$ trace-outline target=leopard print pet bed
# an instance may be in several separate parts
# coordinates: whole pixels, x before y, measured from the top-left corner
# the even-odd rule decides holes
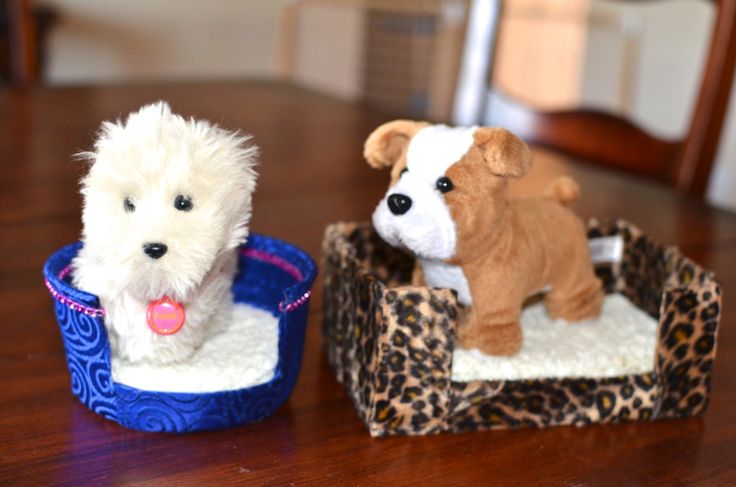
[[[605,223],[589,221],[589,238],[604,245],[624,243],[619,256],[597,264],[595,269],[608,294],[619,293],[658,322],[655,361],[651,372],[603,378],[584,377],[458,382],[452,380],[452,363],[458,315],[457,297],[451,290],[409,286],[414,263],[411,258],[384,243],[369,224],[341,223],[328,226],[324,240],[324,340],[331,367],[351,396],[358,413],[373,436],[425,434],[527,426],[578,425],[684,417],[703,413],[708,403],[720,312],[721,289],[711,273],[680,254],[676,248],[657,245],[636,227],[624,221]]]

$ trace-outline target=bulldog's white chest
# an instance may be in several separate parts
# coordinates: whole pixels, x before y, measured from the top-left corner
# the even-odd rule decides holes
[[[472,304],[472,300],[467,280],[461,267],[451,265],[437,260],[421,259],[417,259],[422,267],[426,283],[430,287],[447,288],[454,289],[458,294],[458,299],[461,304],[468,307]]]

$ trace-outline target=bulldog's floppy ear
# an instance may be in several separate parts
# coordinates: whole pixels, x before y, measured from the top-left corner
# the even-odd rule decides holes
[[[476,130],[473,135],[476,146],[481,150],[484,159],[494,174],[498,176],[519,178],[527,174],[531,166],[532,155],[528,146],[518,137],[506,129],[500,128],[481,127]]]
[[[429,123],[409,120],[396,120],[384,124],[375,129],[369,136],[364,145],[364,156],[370,166],[377,169],[393,166],[398,160],[406,149],[412,137],[421,129],[429,126]]]

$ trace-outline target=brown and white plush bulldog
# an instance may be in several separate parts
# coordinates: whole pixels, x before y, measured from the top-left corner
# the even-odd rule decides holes
[[[522,335],[519,320],[523,303],[530,295],[542,290],[546,291],[544,299],[549,316],[571,322],[599,316],[603,298],[601,284],[594,274],[583,223],[564,205],[577,198],[580,189],[571,178],[562,178],[553,183],[546,197],[507,200],[508,178],[519,178],[527,173],[531,165],[531,152],[523,141],[505,129],[481,127],[458,128],[399,119],[379,127],[366,139],[364,155],[373,168],[391,167],[391,181],[388,191],[373,213],[373,224],[380,236],[391,245],[403,248],[415,254],[427,286],[455,289],[461,304],[471,311],[458,330],[459,345],[493,355],[512,355],[521,347]]]

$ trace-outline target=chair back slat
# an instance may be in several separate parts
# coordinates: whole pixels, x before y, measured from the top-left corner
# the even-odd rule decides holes
[[[481,113],[480,124],[503,126],[515,132],[529,142],[562,152],[589,162],[611,167],[665,182],[681,192],[703,197],[708,185],[711,171],[717,152],[734,77],[736,62],[736,0],[714,0],[716,11],[707,57],[688,130],[682,140],[663,140],[646,132],[635,124],[616,115],[596,110],[585,109],[545,112],[506,97],[498,89],[489,86],[492,61],[479,68],[477,60],[481,54],[492,60],[497,40],[499,18],[503,17],[502,0],[473,0],[468,25],[475,28],[468,28],[456,97],[455,122],[465,124]],[[464,99],[484,99],[485,107],[477,112],[458,102]],[[484,12],[484,23],[472,18],[475,12]],[[474,97],[461,96],[468,89]]]
[[[579,110],[538,112],[493,90],[489,101],[484,123],[505,127],[532,144],[554,149],[585,161],[594,161],[616,168],[662,181],[669,181],[674,167],[674,162],[683,145],[679,142],[660,139],[647,133],[626,119],[602,111],[592,110]]]

